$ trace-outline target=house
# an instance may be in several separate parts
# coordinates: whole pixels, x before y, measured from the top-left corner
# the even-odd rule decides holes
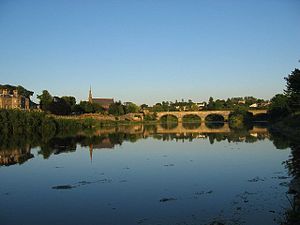
[[[244,100],[240,100],[239,99],[238,104],[246,104],[246,101]]]
[[[248,107],[251,108],[257,108],[258,106],[258,104],[256,103],[253,104]]]
[[[19,94],[17,89],[11,90],[4,88],[2,89],[0,89],[0,108],[7,109],[22,109],[29,110],[30,108],[30,101],[29,97],[25,97],[25,96]]]
[[[106,110],[108,110],[109,109],[110,105],[114,103],[114,99],[112,98],[93,98],[92,95],[92,91],[90,87],[88,102],[89,101],[91,103],[95,103],[101,105],[101,107],[102,107]]]
[[[196,103],[197,106],[199,110],[205,109],[203,108],[206,106],[206,102],[199,102],[201,103]]]

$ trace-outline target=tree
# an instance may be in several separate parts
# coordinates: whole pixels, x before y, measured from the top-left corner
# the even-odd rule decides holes
[[[290,112],[289,101],[288,96],[287,96],[283,94],[276,94],[271,100],[271,104],[269,108],[269,112],[271,119],[275,119],[280,118],[287,116]]]
[[[149,106],[146,104],[142,104],[140,107],[142,110],[147,109]]]
[[[42,110],[47,111],[49,110],[49,107],[53,100],[53,98],[50,93],[46,90],[43,90],[41,95],[38,95],[37,97],[40,101],[40,106]]]
[[[95,113],[104,113],[105,111],[105,110],[100,104],[96,103],[92,103],[93,111]]]
[[[76,104],[76,98],[72,96],[64,96],[60,98],[64,99],[71,107],[74,107]]]
[[[212,110],[210,109],[214,109],[214,101],[212,96],[211,98],[210,96],[209,101],[207,105],[207,109]]]
[[[297,111],[300,110],[300,71],[299,69],[295,69],[291,74],[284,78],[286,81],[286,87],[285,94],[287,95],[288,99],[288,103],[290,107],[293,111]]]
[[[131,102],[130,102],[126,104],[125,107],[125,112],[128,113],[137,113],[139,111],[139,107],[135,104]]]
[[[239,106],[235,107],[234,111],[230,113],[229,118],[229,126],[232,128],[242,128],[245,126],[249,126],[251,123],[253,119],[253,114],[247,111],[247,107],[243,106]]]
[[[55,97],[54,96],[52,103],[48,106],[48,110],[53,114],[58,115],[69,115],[71,112],[71,107],[63,98]]]
[[[152,107],[153,112],[162,112],[163,110],[162,104],[160,103],[156,103],[153,107],[153,109]]]
[[[94,109],[93,104],[87,101],[81,101],[79,105],[81,107],[79,108],[78,106],[77,109],[80,110],[80,108],[83,110],[83,113],[93,113],[94,111]]]
[[[112,104],[109,107],[109,111],[108,109],[109,114],[111,114],[117,116],[124,115],[125,113],[125,109],[124,111],[125,106],[123,105],[122,105],[121,101],[117,102],[116,102]]]

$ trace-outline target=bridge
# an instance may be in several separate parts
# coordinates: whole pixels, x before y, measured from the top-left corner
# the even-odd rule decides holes
[[[191,116],[189,115],[197,116],[202,120],[200,121],[205,121],[207,116],[212,115],[219,115],[223,117],[224,119],[224,121],[228,121],[229,116],[231,112],[234,112],[231,110],[212,110],[210,111],[177,111],[161,112],[157,112],[157,120],[159,120],[163,117],[168,115],[176,117],[178,120],[178,122],[182,122],[182,121],[185,116]],[[267,113],[267,110],[247,110],[254,115],[265,114]]]

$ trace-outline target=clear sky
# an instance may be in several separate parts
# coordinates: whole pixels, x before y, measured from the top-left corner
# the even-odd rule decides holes
[[[197,101],[208,100],[209,96],[220,98],[251,95],[256,97],[269,99],[277,93],[281,93],[285,86],[283,78],[295,68],[300,66],[300,0],[294,0],[178,0],[94,0],[51,0],[47,1],[35,0],[0,0],[0,84],[20,85],[35,92],[34,101],[44,88],[54,95],[74,95],[78,101],[87,99],[89,87],[91,84],[94,97],[112,97],[118,100],[152,104],[163,100],[190,99]]]

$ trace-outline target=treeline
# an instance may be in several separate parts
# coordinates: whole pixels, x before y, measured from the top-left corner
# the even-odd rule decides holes
[[[186,101],[183,99],[180,101],[176,100],[175,102],[169,101],[164,101],[160,103],[157,103],[152,106],[149,106],[145,104],[141,105],[141,109],[146,109],[153,112],[174,111],[188,111],[211,110],[233,110],[238,107],[242,107],[248,110],[252,106],[257,109],[267,109],[269,102],[268,100],[260,99],[256,98],[252,96],[248,96],[244,97],[237,97],[229,98],[226,100],[222,99],[218,99],[214,100],[211,96],[207,102],[203,102],[197,103],[190,100]]]
[[[268,101],[250,96],[246,97],[239,97],[229,98],[226,100],[219,99],[215,100],[210,96],[208,103],[204,102],[196,103],[191,100],[186,101],[184,100],[172,102],[173,101],[164,101],[160,103],[157,103],[152,106],[145,104],[139,106],[132,102],[127,102],[123,103],[120,101],[115,102],[110,105],[108,109],[103,108],[100,104],[95,103],[91,103],[87,101],[81,101],[77,105],[75,97],[71,96],[54,97],[46,90],[44,90],[41,95],[38,95],[38,99],[40,100],[40,108],[44,111],[49,112],[56,115],[68,115],[75,114],[75,115],[87,113],[95,113],[108,114],[116,116],[124,115],[130,113],[135,113],[147,111],[152,112],[177,111],[188,111],[211,110],[233,110],[239,108],[243,108],[247,111],[251,105],[255,104],[255,108],[260,109],[266,109],[268,105]]]
[[[64,96],[60,97],[56,96],[52,96],[47,90],[44,90],[41,95],[38,95],[38,99],[40,100],[40,107],[43,111],[48,112],[55,115],[77,115],[87,113],[94,113],[109,114],[117,116],[124,115],[128,113],[134,113],[139,112],[140,108],[135,103],[129,102],[122,104],[120,100],[110,105],[108,110],[103,107],[99,104],[95,103],[92,103],[88,101],[81,101],[77,105],[76,98],[72,96]]]
[[[100,105],[91,103],[86,101],[82,101],[78,104],[76,104],[76,98],[72,96],[64,96],[60,97],[56,96],[52,96],[47,90],[43,90],[42,94],[37,96],[37,97],[40,101],[40,109],[46,112],[48,112],[55,115],[65,115],[76,114],[91,113],[95,113],[97,112],[101,113],[105,111],[104,110]]]

